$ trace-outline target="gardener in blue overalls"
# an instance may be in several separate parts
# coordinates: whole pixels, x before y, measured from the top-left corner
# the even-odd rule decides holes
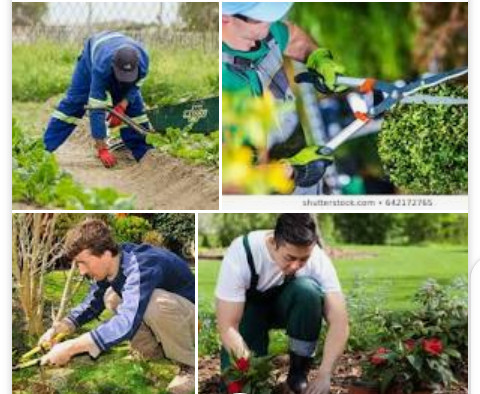
[[[109,227],[102,221],[97,219],[88,219],[67,233],[64,249],[66,257],[78,266],[81,275],[86,276],[93,281],[83,302],[72,310],[65,318],[54,322],[52,326],[40,339],[39,344],[48,343],[55,346],[42,358],[42,364],[61,366],[69,362],[75,354],[88,353],[94,358],[125,340],[130,340],[131,348],[144,359],[165,357],[179,363],[182,367],[181,373],[170,383],[167,392],[173,394],[189,394],[195,390],[195,377],[193,369],[195,365],[195,279],[187,263],[182,259],[171,252],[145,244],[139,245],[130,243],[116,244]],[[102,322],[95,328],[75,338],[55,344],[55,337],[59,334],[71,335],[80,327],[100,316],[106,308],[114,313],[112,317]]]
[[[329,50],[320,47],[304,32],[298,27],[290,23],[281,21],[295,3],[291,2],[222,2],[222,92],[238,93],[247,91],[251,96],[260,96],[268,91],[281,103],[291,102],[295,99],[284,68],[284,56],[306,64],[308,68],[313,69],[324,77],[326,87],[333,92],[339,88],[335,85],[336,75],[344,72],[344,68],[334,61]],[[319,182],[332,160],[331,155],[320,155],[311,149],[304,149],[305,143],[297,114],[290,112],[282,115],[281,126],[270,133],[268,143],[270,158],[281,159],[295,157],[297,165],[292,166],[291,175],[297,187],[296,194],[317,194],[311,191]]]
[[[285,329],[289,342],[290,363],[287,381],[290,390],[296,394],[330,394],[330,383],[335,364],[344,351],[348,336],[348,320],[345,303],[335,269],[325,251],[321,248],[314,218],[309,214],[295,214],[288,213],[279,215],[274,230],[253,231],[234,240],[225,255],[221,267],[216,288],[216,312],[220,337],[223,345],[222,356],[222,369],[229,365],[229,352],[237,358],[267,355],[270,329]],[[328,326],[323,349],[322,360],[316,378],[308,383],[307,377],[316,350],[323,318]]]
[[[105,121],[108,92],[110,95],[116,112],[127,115],[135,121],[148,129],[148,119],[144,109],[144,103],[139,89],[148,72],[149,62],[148,54],[140,43],[125,35],[117,32],[102,32],[87,39],[82,53],[78,60],[69,89],[50,119],[44,137],[44,143],[47,150],[53,152],[69,137],[84,115],[86,105],[92,108],[90,112],[90,124],[92,137],[95,141],[98,157],[105,167],[113,167],[116,163],[116,159],[109,150],[106,143],[107,133]],[[121,138],[136,160],[140,161],[148,150],[154,148],[146,142],[145,136],[141,135],[128,125],[123,125],[121,120],[114,116],[108,116],[109,127],[116,127],[121,126]]]

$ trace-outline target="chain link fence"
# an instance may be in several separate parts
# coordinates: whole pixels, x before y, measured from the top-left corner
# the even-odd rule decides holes
[[[51,41],[81,47],[86,38],[95,33],[106,30],[123,32],[151,47],[163,48],[167,47],[198,48],[207,51],[218,51],[218,45],[219,2],[177,2],[157,3],[135,2],[70,2],[66,3],[46,2],[40,3],[12,2],[12,44],[35,44],[38,40]]]

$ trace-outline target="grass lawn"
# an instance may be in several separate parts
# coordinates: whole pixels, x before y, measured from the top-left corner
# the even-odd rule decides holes
[[[346,295],[355,283],[356,278],[361,277],[361,281],[370,293],[376,289],[386,292],[386,299],[385,309],[399,310],[412,308],[411,298],[422,283],[429,278],[434,278],[442,284],[447,284],[457,277],[467,279],[468,273],[468,251],[466,246],[446,246],[442,245],[422,246],[374,246],[342,245],[341,249],[351,251],[357,251],[371,256],[352,259],[340,259],[333,262]],[[221,261],[200,261],[198,269],[199,283],[199,302],[203,307],[208,308],[212,307],[214,290]]]

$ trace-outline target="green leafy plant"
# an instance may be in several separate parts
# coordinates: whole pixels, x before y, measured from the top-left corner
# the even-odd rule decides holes
[[[67,173],[61,170],[54,156],[45,150],[41,140],[29,137],[20,128],[17,121],[13,118],[12,123],[12,201],[17,202],[22,202],[67,209],[89,210],[104,209],[133,209],[133,199],[122,196],[114,190],[109,188],[99,189],[101,188],[85,189],[80,185]]]
[[[460,358],[460,354],[452,347],[445,348],[444,343],[437,337],[415,339],[410,338],[402,342],[398,342],[388,348],[382,347],[375,350],[363,365],[364,379],[378,383],[382,394],[388,392],[411,393],[418,389],[436,389],[442,387],[449,387],[451,383],[456,381],[450,366],[451,362]]]
[[[393,388],[401,393],[410,393],[417,389],[427,388],[434,389],[442,387],[448,387],[457,380],[455,376],[459,366],[463,365],[468,353],[468,312],[465,294],[467,289],[462,281],[455,281],[450,287],[443,287],[433,280],[428,280],[416,294],[414,298],[419,308],[407,313],[392,313],[386,316],[381,326],[382,333],[379,337],[379,342],[387,345],[375,350],[363,366],[364,379],[378,383],[382,394]]]
[[[197,164],[202,164],[214,167],[218,167],[219,161],[219,132],[216,131],[206,135],[198,133],[192,133],[187,129],[169,128],[163,133],[148,134],[147,141],[161,151]]]
[[[272,364],[272,356],[241,358],[237,358],[231,354],[231,364],[223,373],[223,378],[226,383],[228,393],[271,394],[275,383],[272,374],[273,365]]]
[[[199,314],[198,318],[199,324],[198,340],[199,348],[199,355],[218,355],[220,351],[220,342],[217,329],[216,323],[216,319],[215,314],[211,311],[204,305],[201,304],[199,308]]]
[[[113,223],[113,227],[115,236],[118,242],[130,242],[139,244],[142,243],[145,234],[152,230],[152,226],[149,221],[141,217],[135,216],[129,216],[117,217]]]
[[[379,154],[386,171],[395,185],[406,192],[414,194],[459,194],[466,193],[468,189],[468,106],[462,105],[411,105],[407,104],[397,106],[386,115],[379,138]],[[468,88],[454,85],[442,85],[426,90],[422,93],[438,96],[460,97],[468,98]]]

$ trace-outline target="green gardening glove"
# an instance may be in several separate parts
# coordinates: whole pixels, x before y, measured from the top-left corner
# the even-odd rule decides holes
[[[338,74],[343,74],[345,71],[345,67],[342,65],[334,61],[332,54],[328,49],[323,48],[319,48],[312,52],[309,56],[306,64],[308,69],[312,70],[319,74],[323,77],[324,83],[329,90],[333,92],[339,92],[343,91],[348,87],[340,86],[336,86],[336,78]]]
[[[292,166],[295,185],[302,187],[310,187],[318,183],[324,175],[327,169],[333,162],[333,152],[329,149],[325,147],[314,146],[310,146],[303,149],[294,156],[285,160],[286,162]]]

